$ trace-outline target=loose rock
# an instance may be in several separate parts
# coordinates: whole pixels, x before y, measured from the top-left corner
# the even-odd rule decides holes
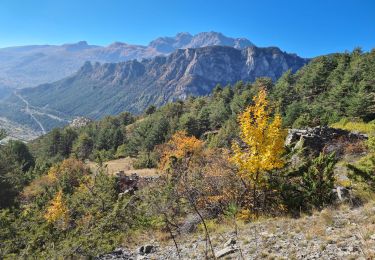
[[[236,252],[237,250],[238,252],[238,248],[236,248],[232,246],[228,247],[226,247],[223,249],[217,252],[216,255],[217,258],[221,258],[230,254],[232,254]]]
[[[138,250],[138,253],[141,255],[146,255],[151,253],[155,251],[155,246],[151,245],[143,245],[145,246],[141,246]]]

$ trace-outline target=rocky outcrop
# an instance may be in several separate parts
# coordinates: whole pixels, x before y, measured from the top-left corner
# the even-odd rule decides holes
[[[131,260],[136,259],[134,253],[133,253],[128,250],[124,248],[118,248],[113,251],[108,253],[102,254],[94,258],[96,260]]]
[[[69,125],[70,127],[75,128],[80,128],[85,126],[91,123],[92,121],[91,119],[83,117],[78,117],[72,120],[72,121]]]
[[[152,253],[156,252],[157,247],[153,245],[149,244],[137,248],[139,249],[134,252],[124,248],[118,248],[111,252],[97,256],[95,259],[98,260],[123,260],[144,259],[151,259],[147,256],[154,254]],[[153,259],[155,258],[150,258]]]
[[[327,126],[318,126],[318,127],[302,129],[289,129],[285,144],[293,149],[298,149],[305,148],[308,152],[316,155],[324,150],[326,153],[334,152],[338,155],[342,154],[344,147],[351,143],[351,144],[368,139],[367,135],[335,128],[331,128]]]

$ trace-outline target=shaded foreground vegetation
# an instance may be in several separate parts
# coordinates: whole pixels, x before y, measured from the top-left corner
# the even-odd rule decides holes
[[[39,257],[94,256],[126,242],[133,235],[146,230],[161,230],[168,233],[172,239],[178,234],[180,225],[189,214],[197,214],[201,219],[206,240],[210,241],[209,228],[206,224],[206,217],[231,220],[252,221],[262,216],[296,215],[325,207],[333,202],[331,190],[337,182],[334,172],[335,164],[341,158],[330,153],[311,154],[284,146],[287,127],[304,127],[336,123],[337,127],[365,131],[370,139],[361,146],[363,158],[347,165],[350,181],[346,184],[363,200],[370,200],[375,189],[374,173],[375,169],[374,126],[375,111],[374,104],[375,52],[366,53],[356,50],[350,53],[318,57],[295,74],[288,72],[276,83],[262,77],[252,84],[239,82],[233,86],[217,86],[210,96],[193,98],[168,104],[160,108],[149,107],[142,116],[134,116],[126,112],[114,117],[109,117],[81,128],[70,128],[56,129],[28,145],[14,141],[0,148],[0,244],[0,257],[10,257],[33,255]],[[136,157],[135,166],[139,168],[158,167],[161,178],[132,195],[122,193],[115,177],[107,174],[104,165],[105,160],[128,157]],[[84,162],[87,158],[98,163],[99,170],[96,174],[92,173]],[[206,257],[212,256],[212,247],[207,242]],[[293,156],[300,156],[299,164],[290,163]]]

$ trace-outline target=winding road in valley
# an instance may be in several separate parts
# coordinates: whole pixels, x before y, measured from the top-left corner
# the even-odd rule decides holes
[[[25,110],[25,112],[31,116],[34,121],[38,124],[41,129],[42,133],[45,134],[47,133],[44,127],[40,121],[35,117],[31,109],[30,108],[29,102],[16,92],[14,92],[14,95],[21,99],[25,104],[26,105]]]

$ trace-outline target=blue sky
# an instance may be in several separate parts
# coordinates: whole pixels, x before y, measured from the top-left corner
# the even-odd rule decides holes
[[[369,50],[375,47],[375,0],[291,0],[287,1],[267,0],[193,0],[187,1],[177,0],[18,0],[0,0],[0,47],[19,45],[40,44],[59,44],[84,40],[91,44],[106,45],[116,41],[120,41],[135,44],[146,44],[153,39],[159,36],[171,36],[183,31],[193,33],[205,31],[218,31],[233,37],[246,37],[259,46],[277,46],[288,52],[293,52],[305,57],[309,57],[334,52],[349,50],[359,46],[365,50]]]

